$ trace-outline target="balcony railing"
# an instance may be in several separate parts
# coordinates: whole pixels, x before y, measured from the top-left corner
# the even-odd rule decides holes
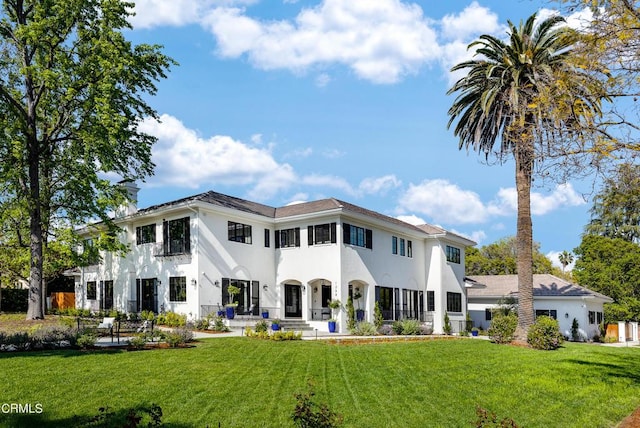
[[[191,255],[190,251],[184,251],[184,246],[176,245],[173,246],[174,250],[172,250],[171,246],[165,250],[165,245],[161,242],[157,242],[153,244],[152,251],[153,256],[158,257],[163,257]],[[181,249],[179,251],[175,249]]]

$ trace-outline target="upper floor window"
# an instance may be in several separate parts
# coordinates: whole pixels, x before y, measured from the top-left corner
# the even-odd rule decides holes
[[[243,224],[229,221],[228,224],[228,240],[248,244],[252,244],[252,226]]]
[[[411,258],[413,257],[412,246],[412,242],[413,241],[409,240],[407,242],[407,256]]]
[[[275,232],[276,240],[276,248],[300,247],[300,228],[292,228],[290,229],[278,230]]]
[[[343,241],[345,244],[363,247],[367,248],[372,249],[372,230],[359,227],[345,223],[343,223]]]
[[[401,256],[405,256],[405,239],[400,238],[400,254]]]
[[[396,255],[397,253],[398,255],[398,239],[396,236],[392,236],[392,254]]]
[[[453,292],[447,292],[447,312],[462,312],[462,294]]]
[[[92,238],[84,239],[83,246],[83,251],[82,255],[85,265],[94,265],[100,263],[100,256],[98,248],[94,245],[94,241]]]
[[[183,218],[167,221],[163,221],[163,249],[165,255],[182,254],[190,254],[190,217],[185,217]]]
[[[182,276],[180,277],[170,277],[169,280],[170,302],[186,302],[186,277]]]
[[[150,225],[140,226],[136,227],[136,241],[137,245],[145,244],[150,243],[156,243],[156,224],[148,224]]]
[[[412,250],[412,241],[401,238],[395,237],[397,236],[392,236],[392,254],[410,257],[413,257]]]
[[[450,246],[446,246],[446,258],[448,262],[450,262],[460,264],[461,262],[461,251],[459,248]]]
[[[320,244],[335,243],[337,242],[336,237],[336,223],[330,223],[312,226],[311,225],[307,227],[308,235],[308,245]]]
[[[268,229],[264,229],[264,246],[266,247],[270,247],[270,230]]]

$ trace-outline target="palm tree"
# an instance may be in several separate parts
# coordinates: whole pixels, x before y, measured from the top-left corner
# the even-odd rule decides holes
[[[559,262],[561,263],[563,267],[562,272],[564,273],[567,266],[573,262],[574,258],[572,253],[565,250],[563,252],[558,255]]]
[[[459,148],[471,148],[488,156],[494,153],[501,162],[512,154],[515,161],[515,178],[517,194],[517,227],[516,240],[519,302],[517,338],[523,339],[534,320],[533,299],[532,251],[533,245],[530,196],[535,161],[547,159],[557,146],[558,142],[577,138],[600,113],[600,99],[592,95],[596,84],[586,72],[569,64],[571,49],[576,40],[575,33],[566,26],[562,17],[554,16],[537,23],[535,14],[517,27],[509,21],[508,43],[490,35],[483,35],[468,47],[477,49],[474,59],[463,62],[453,67],[451,71],[468,70],[468,74],[456,82],[447,93],[458,94],[449,111],[449,127],[457,120],[454,133],[459,139]],[[493,150],[498,139],[500,143],[498,150]]]

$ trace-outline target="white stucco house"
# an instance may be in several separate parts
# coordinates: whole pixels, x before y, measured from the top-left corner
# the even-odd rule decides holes
[[[560,331],[566,336],[570,338],[573,319],[577,319],[580,333],[583,338],[590,339],[599,334],[599,325],[603,320],[603,303],[610,303],[614,300],[599,293],[549,274],[533,274],[533,301],[536,316],[546,315],[558,320]],[[466,277],[468,300],[468,310],[475,327],[489,329],[492,314],[491,309],[497,307],[500,300],[506,297],[513,297],[517,302],[518,292],[518,280],[517,275],[475,275]]]
[[[346,304],[348,296],[356,292],[362,295],[353,305],[364,310],[364,318],[372,322],[375,302],[379,301],[385,320],[416,318],[433,324],[434,332],[442,332],[444,312],[448,312],[455,332],[466,317],[467,301],[464,279],[465,248],[476,243],[458,235],[430,225],[416,226],[346,202],[331,198],[276,208],[211,191],[142,209],[136,207],[138,189],[131,183],[124,183],[129,189],[131,204],[120,212],[116,222],[121,229],[120,240],[129,245],[130,250],[124,257],[106,252],[96,264],[81,268],[76,281],[76,307],[95,310],[112,309],[129,312],[145,310],[179,312],[195,320],[221,308],[229,302],[228,285],[233,284],[240,288],[237,312],[258,314],[268,309],[270,318],[301,320],[323,332],[328,329],[326,320],[332,315],[326,303],[335,298]],[[345,331],[346,315],[342,310],[337,318],[339,331]],[[88,239],[96,230],[88,226],[84,232]]]

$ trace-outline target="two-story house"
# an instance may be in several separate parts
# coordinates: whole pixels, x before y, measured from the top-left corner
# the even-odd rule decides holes
[[[431,225],[415,226],[385,215],[333,198],[276,208],[210,191],[182,199],[138,210],[135,205],[138,190],[132,183],[126,184],[131,196],[131,205],[120,212],[116,222],[122,230],[120,239],[131,247],[125,256],[105,252],[97,264],[82,268],[76,284],[76,304],[78,308],[111,309],[132,312],[146,310],[185,313],[192,319],[201,318],[229,303],[228,285],[235,285],[242,291],[234,299],[238,304],[237,312],[258,314],[267,309],[271,318],[299,319],[322,331],[327,331],[328,302],[336,298],[344,304],[349,296],[362,296],[354,301],[355,307],[364,311],[364,319],[373,321],[375,302],[379,302],[385,320],[414,318],[433,323],[434,332],[442,332],[444,313],[448,314],[455,332],[465,318],[467,302],[464,281],[464,248],[476,244],[463,237]],[[345,332],[346,314],[344,310],[337,313],[339,330]]]

